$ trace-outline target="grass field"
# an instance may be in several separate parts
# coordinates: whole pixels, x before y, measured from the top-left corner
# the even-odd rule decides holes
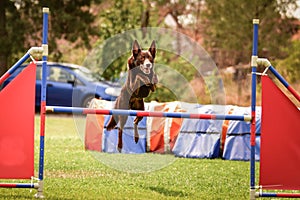
[[[139,155],[93,153],[84,150],[84,145],[77,132],[78,127],[75,126],[74,119],[70,117],[53,115],[46,118],[45,170],[44,189],[44,194],[47,199],[61,200],[64,199],[82,199],[86,200],[93,199],[162,199],[206,199],[231,199],[249,199],[249,162],[231,161],[227,161],[219,159],[194,159],[176,158],[171,155],[145,154]],[[2,189],[0,191],[0,199],[32,199],[36,192],[34,189],[31,194],[29,189]],[[39,116],[36,116],[36,140],[38,143],[39,135]],[[37,156],[39,147],[35,148]],[[36,165],[39,163],[36,155]],[[135,170],[140,173],[131,173]],[[121,166],[118,171],[116,166]]]

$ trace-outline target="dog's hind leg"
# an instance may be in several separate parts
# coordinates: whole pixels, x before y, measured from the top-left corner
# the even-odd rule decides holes
[[[136,117],[134,120],[134,139],[136,143],[140,140],[139,139],[138,127],[137,127],[139,122],[144,118],[142,117]]]
[[[118,121],[119,121],[119,116],[111,116],[109,121],[106,127],[107,130],[109,131],[113,130],[116,126]]]
[[[120,153],[121,153],[122,147],[123,145],[122,140],[122,136],[123,128],[122,130],[119,126],[118,131],[118,144],[117,148]]]
[[[117,147],[119,152],[121,153],[122,148],[123,146],[122,135],[125,124],[127,120],[128,116],[120,116],[119,118],[120,122],[119,120],[120,124],[118,130],[118,145]]]

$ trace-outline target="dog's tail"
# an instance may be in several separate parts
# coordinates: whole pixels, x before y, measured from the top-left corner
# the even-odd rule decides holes
[[[115,128],[117,124],[117,123],[114,116],[111,116],[109,121],[106,127],[107,130],[109,131]]]

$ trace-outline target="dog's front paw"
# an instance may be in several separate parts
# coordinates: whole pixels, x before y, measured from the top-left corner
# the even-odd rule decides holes
[[[134,136],[135,143],[138,143],[139,139],[139,136],[135,137]]]
[[[158,82],[158,78],[156,74],[154,74],[152,78],[152,84],[157,84]]]
[[[134,139],[135,143],[138,143],[139,139],[138,128],[136,122],[134,125]],[[135,121],[136,121],[136,120],[135,119]]]
[[[119,141],[117,147],[118,152],[121,153],[122,151],[122,145],[123,147],[122,141]]]
[[[118,152],[121,153],[122,153],[122,148],[118,147],[117,148]]]
[[[151,84],[151,82],[149,78],[147,77],[144,78],[144,83],[146,86],[150,86]]]

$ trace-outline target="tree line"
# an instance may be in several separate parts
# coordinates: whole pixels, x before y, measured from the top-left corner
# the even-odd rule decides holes
[[[0,74],[2,74],[32,46],[39,46],[41,39],[41,18],[42,6],[50,7],[49,43],[50,61],[67,61],[67,54],[72,52],[63,52],[61,46],[62,41],[67,41],[75,49],[84,49],[88,51],[92,49],[97,45],[103,45],[104,41],[115,35],[131,29],[139,29],[147,27],[163,27],[170,28],[187,35],[204,46],[219,67],[248,63],[251,55],[252,37],[252,18],[260,18],[259,41],[259,55],[273,59],[287,61],[288,66],[283,66],[282,62],[278,61],[282,70],[289,76],[291,81],[298,81],[300,76],[299,63],[297,56],[299,52],[299,41],[291,41],[292,35],[298,32],[299,26],[298,20],[289,14],[297,7],[296,0],[255,0],[251,1],[235,0],[201,0],[197,1],[191,0],[142,0],[138,1],[132,0],[55,0],[51,1],[41,0],[1,0],[0,5]],[[105,78],[118,77],[121,71],[125,70],[126,55],[111,63],[109,68],[102,72]],[[192,79],[194,75],[190,70],[181,70],[187,63],[179,59],[180,66],[176,65],[179,58],[170,53],[162,52],[163,59],[159,62],[172,63],[179,69],[180,73],[187,74],[188,79]],[[173,21],[173,26],[169,26],[165,23],[167,17]],[[90,66],[101,72],[101,66]],[[99,57],[103,56],[103,52],[99,51]]]

